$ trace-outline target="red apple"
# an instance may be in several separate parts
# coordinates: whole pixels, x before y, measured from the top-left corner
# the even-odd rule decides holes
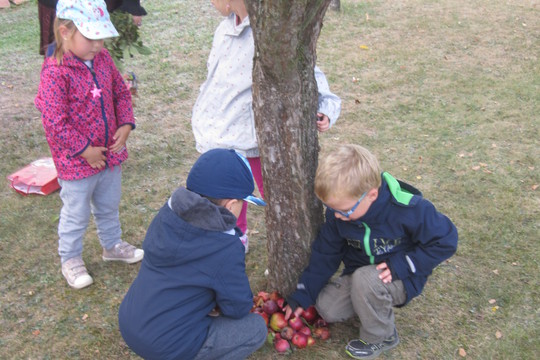
[[[285,314],[279,312],[275,312],[275,313],[271,315],[270,322],[270,328],[275,331],[278,332],[282,330],[286,325],[287,327],[287,322],[285,319]]]
[[[277,306],[278,304],[279,309],[283,309],[283,308],[285,304],[285,299],[281,298],[280,297],[277,301],[276,299]]]
[[[289,324],[294,330],[299,331],[304,325],[300,317],[296,317],[296,316],[289,319]]]
[[[281,330],[281,336],[282,338],[287,340],[291,340],[295,332],[291,327],[287,326]]]
[[[268,326],[269,320],[269,315],[267,313],[263,312],[255,312],[258,314],[263,318],[267,326]]]
[[[297,348],[301,349],[305,348],[307,345],[307,336],[304,336],[306,335],[300,333],[296,333],[293,337],[291,342],[292,342],[293,346],[294,344]]]
[[[319,328],[315,328],[313,331],[313,335],[315,338],[319,338],[323,340],[325,340],[329,338],[330,337],[330,333],[328,328],[326,327],[321,327]]]
[[[320,317],[315,321],[314,326],[317,327],[328,327],[328,323],[321,317]]]
[[[260,291],[257,295],[265,302],[269,299],[269,295],[268,293],[264,291]]]
[[[263,311],[269,315],[271,315],[276,312],[277,312],[278,308],[278,307],[275,301],[270,299],[265,302],[264,303],[262,309],[263,307]]]
[[[269,294],[269,299],[276,301],[280,298],[281,298],[280,294],[276,291],[274,291]]]
[[[311,306],[310,306],[302,312],[301,316],[310,324],[313,324],[317,318],[319,316],[318,315],[317,311],[313,305]]]
[[[290,345],[288,341],[284,339],[280,339],[276,341],[274,345],[277,352],[282,353],[286,352],[290,349]]]
[[[314,345],[315,344],[315,340],[312,336],[308,336],[307,339],[307,345],[310,346]]]
[[[309,327],[308,326],[304,326],[297,332],[299,332],[307,336],[311,336],[311,331]]]

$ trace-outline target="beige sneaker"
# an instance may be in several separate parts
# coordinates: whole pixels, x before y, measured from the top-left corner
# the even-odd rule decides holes
[[[138,262],[142,260],[144,255],[144,251],[124,241],[122,241],[109,250],[104,249],[102,257],[104,261],[121,261],[130,264]]]
[[[93,279],[88,273],[84,263],[81,257],[75,257],[70,259],[69,259],[62,264],[62,273],[68,283],[72,288],[79,289],[89,286],[93,283]]]

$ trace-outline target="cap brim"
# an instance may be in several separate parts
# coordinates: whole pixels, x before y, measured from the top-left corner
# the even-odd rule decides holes
[[[259,206],[265,206],[267,205],[265,201],[260,198],[256,197],[252,195],[250,195],[242,199],[252,204]]]

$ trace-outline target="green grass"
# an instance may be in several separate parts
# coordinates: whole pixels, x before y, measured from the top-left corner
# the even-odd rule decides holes
[[[388,359],[460,359],[460,348],[472,359],[535,359],[540,350],[539,292],[540,174],[540,90],[538,4],[530,2],[412,0],[407,2],[343,0],[341,13],[327,12],[318,46],[318,63],[328,77],[332,90],[344,100],[341,118],[332,130],[320,136],[321,147],[330,149],[343,142],[359,143],[373,150],[389,173],[414,184],[456,223],[461,237],[457,254],[435,270],[422,295],[395,313],[402,344],[381,357]],[[118,331],[117,309],[139,266],[103,263],[94,225],[89,227],[83,256],[96,284],[80,292],[68,288],[60,272],[56,230],[61,202],[58,195],[22,197],[10,189],[6,181],[0,192],[0,359],[114,359],[137,358],[125,345]],[[206,63],[214,30],[221,19],[208,1],[156,1],[144,2],[148,13],[141,28],[143,42],[153,50],[151,55],[132,58],[125,65],[139,76],[139,95],[135,98],[137,127],[129,138],[130,159],[125,163],[121,215],[125,240],[140,246],[151,219],[176,187],[185,183],[187,172],[197,156],[190,124],[191,110],[206,75]],[[4,177],[33,160],[49,154],[39,115],[33,104],[42,59],[38,54],[37,4],[35,0],[0,11],[0,171]],[[254,292],[265,289],[266,250],[264,210],[252,209],[249,216],[251,234],[247,268]],[[332,340],[288,356],[295,359],[344,359],[343,346],[358,333],[353,321],[331,326]],[[250,358],[254,359],[280,359],[267,344]]]

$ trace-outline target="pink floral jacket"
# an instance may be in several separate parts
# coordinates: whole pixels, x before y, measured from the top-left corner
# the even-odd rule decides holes
[[[60,66],[54,57],[46,58],[42,66],[40,83],[35,101],[36,108],[42,113],[42,121],[59,178],[65,180],[76,180],[94,175],[104,169],[93,169],[80,154],[89,146],[101,146],[109,148],[114,142],[113,137],[118,127],[126,125],[135,127],[131,95],[121,75],[107,50],[104,49],[94,57],[92,69],[71,53],[66,53]],[[127,149],[118,153],[106,152],[107,167],[115,167],[128,158]]]

